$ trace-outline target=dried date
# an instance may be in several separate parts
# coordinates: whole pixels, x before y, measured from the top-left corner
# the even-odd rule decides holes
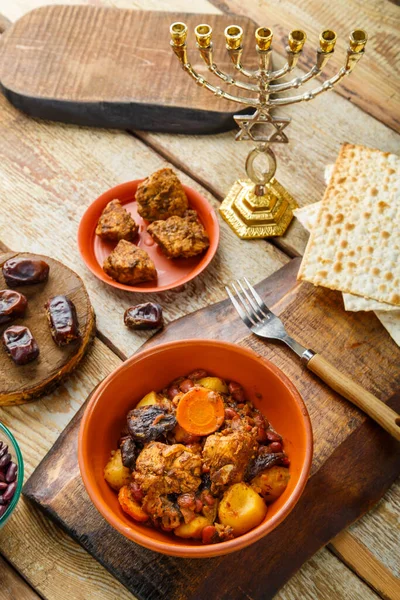
[[[3,343],[7,352],[15,363],[18,365],[24,365],[36,359],[39,354],[39,348],[37,343],[29,329],[23,326],[11,326],[4,331],[3,336]]]
[[[177,423],[175,414],[168,411],[168,409],[158,405],[149,405],[140,408],[131,410],[127,416],[127,424],[129,433],[134,440],[139,442],[146,443],[156,439],[174,428]]]
[[[156,303],[150,302],[133,306],[127,309],[124,314],[124,322],[127,327],[131,329],[137,330],[154,329],[163,327],[163,320],[162,309],[160,305]]]
[[[26,297],[22,294],[13,290],[0,290],[0,324],[4,324],[10,322],[14,318],[18,317],[23,316],[26,310],[27,305],[27,301]]]
[[[123,465],[133,471],[135,469],[136,463],[137,458],[141,450],[132,438],[129,437],[124,439],[120,447],[122,460]]]
[[[40,283],[48,279],[49,271],[49,265],[44,261],[39,259],[17,258],[12,258],[5,262],[3,266],[3,274],[7,285],[11,287],[34,284]]]
[[[265,453],[259,454],[249,466],[246,478],[250,480],[257,476],[261,472],[266,470],[276,465],[285,465],[287,456],[282,452],[278,453]]]
[[[58,346],[64,346],[80,337],[76,309],[72,301],[65,296],[60,295],[52,298],[45,304],[46,313],[50,327],[52,338]]]

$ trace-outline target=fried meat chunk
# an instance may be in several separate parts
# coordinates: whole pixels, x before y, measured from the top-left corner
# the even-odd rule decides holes
[[[160,247],[163,253],[169,258],[188,258],[202,253],[209,245],[209,238],[195,211],[189,210],[184,217],[175,216],[171,217],[164,221],[157,221],[151,224],[148,228],[148,232]]]
[[[111,277],[122,284],[133,285],[139,283],[156,279],[157,273],[155,266],[153,262],[146,251],[127,241],[121,240],[113,251],[106,259],[103,265],[103,270]]]
[[[163,527],[167,529],[177,528],[182,519],[182,514],[177,504],[171,499],[170,495],[194,492],[198,489],[201,483],[201,456],[181,444],[168,445],[160,442],[150,442],[139,455],[136,464],[136,469],[133,475],[135,481],[140,487],[144,495],[142,507],[150,516],[154,520],[160,519]]]
[[[138,211],[141,216],[148,221],[163,220],[167,219],[173,215],[182,216],[188,208],[188,200],[182,184],[172,169],[168,168],[164,168],[151,175],[138,186],[136,194],[136,198],[138,205]]]
[[[226,434],[218,433],[208,436],[203,449],[203,461],[205,466],[210,469],[211,490],[214,494],[222,491],[232,484],[243,481],[244,476],[250,462],[255,456],[257,451],[257,444],[255,438],[252,434],[242,430],[236,430]]]
[[[123,240],[132,241],[138,235],[139,227],[127,210],[123,207],[118,199],[115,199],[107,204],[100,217],[95,232],[101,239],[109,241],[118,241]]]

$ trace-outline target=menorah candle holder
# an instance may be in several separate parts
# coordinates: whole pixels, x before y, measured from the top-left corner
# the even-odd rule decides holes
[[[287,190],[275,179],[276,159],[271,147],[275,143],[288,143],[288,138],[285,131],[290,122],[290,118],[270,114],[274,108],[311,100],[322,93],[331,89],[351,72],[364,53],[367,40],[367,33],[360,29],[351,31],[345,64],[336,74],[317,87],[302,94],[279,97],[282,92],[297,88],[319,75],[334,52],[337,34],[331,30],[323,31],[320,36],[315,65],[304,75],[279,84],[274,82],[291,72],[295,68],[306,41],[306,32],[297,29],[290,33],[286,50],[287,60],[282,69],[274,70],[270,69],[273,33],[269,28],[261,27],[256,30],[255,35],[259,66],[258,70],[248,70],[241,64],[243,33],[242,28],[236,25],[228,26],[225,31],[226,48],[236,70],[248,81],[236,79],[230,75],[221,71],[213,61],[212,28],[206,24],[200,24],[195,29],[198,50],[210,72],[227,84],[250,92],[249,97],[234,95],[211,83],[195,71],[188,59],[186,42],[187,36],[187,25],[177,21],[170,26],[172,48],[184,70],[200,85],[218,96],[256,110],[251,114],[241,114],[234,117],[240,128],[235,139],[239,141],[253,141],[255,146],[248,155],[245,166],[248,179],[236,181],[221,205],[220,210],[223,217],[241,238],[260,238],[283,235],[292,219],[293,209],[298,205]],[[266,170],[261,169],[255,164],[261,160],[266,162]]]

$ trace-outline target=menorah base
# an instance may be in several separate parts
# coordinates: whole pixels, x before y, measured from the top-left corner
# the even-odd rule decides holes
[[[272,178],[269,183],[265,185],[264,195],[256,195],[254,183],[250,180],[237,180],[222,203],[219,211],[224,219],[241,239],[253,239],[280,236],[284,234],[293,217],[293,209],[298,206],[295,200],[279,182]]]

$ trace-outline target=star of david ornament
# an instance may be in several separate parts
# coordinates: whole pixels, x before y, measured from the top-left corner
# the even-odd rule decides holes
[[[235,137],[236,141],[246,141],[250,140],[255,142],[270,143],[289,143],[288,136],[282,131],[291,123],[291,118],[272,116],[269,111],[259,108],[251,115],[236,115],[234,119],[240,128]],[[268,129],[272,132],[268,136],[265,132],[263,136],[263,131]]]

